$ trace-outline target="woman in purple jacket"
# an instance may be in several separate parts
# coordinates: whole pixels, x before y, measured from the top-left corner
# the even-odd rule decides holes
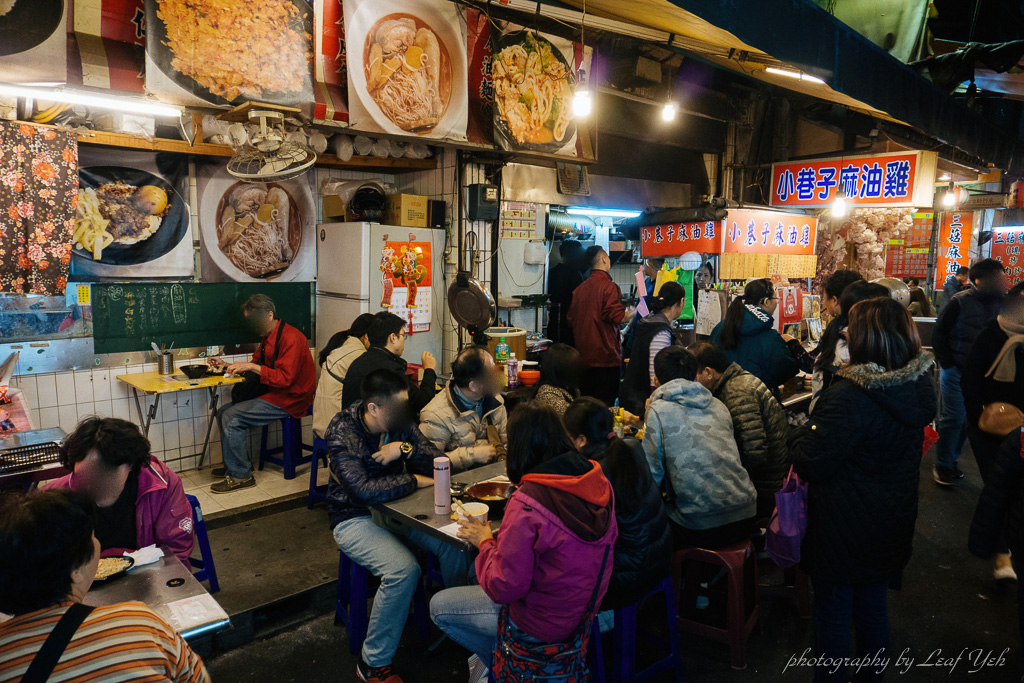
[[[150,444],[136,424],[117,418],[90,417],[82,421],[61,446],[60,456],[62,465],[73,472],[42,487],[71,489],[83,494],[97,505],[96,537],[100,541],[103,557],[116,556],[151,545],[166,547],[190,569],[189,558],[194,546],[192,511],[179,476],[150,454]]]
[[[617,536],[612,490],[599,465],[572,451],[558,416],[549,407],[530,401],[514,410],[508,424],[507,472],[511,481],[519,487],[509,499],[498,538],[493,538],[489,525],[463,521],[458,535],[480,549],[475,564],[479,585],[443,590],[431,600],[431,619],[451,638],[473,652],[490,668],[498,637],[499,610],[506,604],[511,630],[516,641],[533,645],[562,643],[572,636],[585,618],[592,597],[601,603],[611,577],[611,549]]]

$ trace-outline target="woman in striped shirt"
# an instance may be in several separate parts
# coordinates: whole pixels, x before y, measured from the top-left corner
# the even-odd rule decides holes
[[[142,603],[130,602],[95,608],[86,614],[80,605],[95,576],[100,556],[100,545],[94,534],[95,514],[91,504],[79,494],[69,490],[54,490],[9,496],[0,502],[0,600],[0,612],[15,615],[0,625],[0,682],[30,680],[26,676],[38,654],[67,612],[86,615],[74,631],[47,678],[46,670],[32,672],[53,683],[73,681],[112,681],[192,683],[210,681],[203,663],[171,626]],[[37,668],[48,658],[40,656]]]

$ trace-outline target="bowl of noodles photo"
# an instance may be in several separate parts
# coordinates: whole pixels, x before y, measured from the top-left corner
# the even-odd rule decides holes
[[[492,77],[494,92],[494,113],[495,135],[505,149],[520,149],[550,153],[559,151],[572,140],[576,130],[572,109],[575,81],[573,68],[562,52],[547,39],[532,31],[522,30],[498,36],[492,59]]]
[[[303,235],[306,217],[312,216],[312,207],[306,197],[290,183],[235,181],[222,190],[204,193],[202,204],[202,237],[205,249],[216,265],[232,281],[257,281],[290,280],[299,275],[296,264],[308,260],[307,253],[314,248]]]
[[[347,52],[349,75],[360,103],[384,133],[429,137],[448,137],[465,113],[467,102],[465,69],[466,51],[460,31],[440,9],[424,4],[417,5],[414,11],[402,12],[395,4],[363,2],[353,15],[352,25],[346,27],[347,36],[362,36],[359,47],[353,42]]]
[[[109,265],[132,265],[152,261],[168,253],[178,245],[189,230],[189,211],[181,196],[167,180],[145,170],[126,167],[94,166],[80,169],[76,226],[72,242],[74,257]]]

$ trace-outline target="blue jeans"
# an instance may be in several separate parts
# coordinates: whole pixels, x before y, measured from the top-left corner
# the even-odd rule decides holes
[[[221,433],[222,456],[228,475],[236,479],[246,479],[252,476],[252,466],[248,451],[248,430],[252,427],[261,427],[290,416],[288,412],[260,398],[256,398],[241,402],[229,404],[218,411],[217,418]]]
[[[936,445],[935,463],[937,467],[955,468],[967,437],[965,428],[966,414],[961,384],[961,369],[954,367],[940,370],[940,383],[941,405],[937,428],[939,438]]]
[[[390,665],[399,644],[409,611],[421,574],[419,563],[414,553],[401,538],[376,523],[372,517],[364,516],[340,522],[333,530],[334,540],[342,552],[381,580],[371,608],[366,638],[362,650],[363,661],[369,666],[376,667]],[[446,565],[452,575],[445,574],[445,580],[457,580],[457,556],[462,556],[463,565],[467,564],[465,553],[447,543],[413,530],[408,530],[401,535],[409,545],[433,552],[438,556],[444,574]]]
[[[885,658],[889,642],[889,625],[887,606],[888,581],[864,585],[835,584],[830,582],[814,579],[815,611],[815,657],[828,659],[815,667],[814,682],[850,681],[868,681],[881,681],[883,670],[868,663],[850,672],[838,662],[850,657],[850,642],[851,624],[856,627],[857,657],[866,660]]]
[[[475,654],[490,668],[498,634],[498,619],[500,607],[491,600],[480,585],[463,587],[451,588],[438,592],[431,601],[430,608],[431,618],[440,629],[453,640]]]

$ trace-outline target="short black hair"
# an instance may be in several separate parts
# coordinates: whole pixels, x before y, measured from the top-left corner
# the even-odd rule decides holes
[[[1007,296],[1010,297],[1015,297],[1024,296],[1024,281],[1019,282],[1010,289]]]
[[[909,278],[906,283],[910,286],[918,286],[920,281],[916,278]]]
[[[971,282],[975,282],[979,280],[987,278],[998,273],[1005,272],[1005,267],[1000,261],[991,258],[987,258],[979,261],[972,265],[969,270],[969,278]]]
[[[363,405],[373,402],[378,405],[385,404],[402,391],[408,390],[409,386],[406,378],[390,370],[384,369],[378,369],[369,373],[362,381],[360,386]]]
[[[579,241],[572,239],[567,239],[562,241],[559,247],[559,254],[563,262],[564,261],[574,261],[579,259],[580,254],[584,251],[582,245]]]
[[[540,376],[535,388],[535,394],[543,386],[551,386],[562,389],[574,395],[578,392],[584,370],[579,351],[573,346],[563,343],[555,343],[542,353],[541,357]]]
[[[585,262],[588,267],[593,268],[595,265],[600,255],[605,252],[603,247],[597,245],[593,245],[588,247],[585,253]]]
[[[48,490],[9,494],[0,499],[0,585],[0,612],[18,615],[53,606],[68,599],[72,585],[72,572],[92,560],[94,552],[95,507],[84,495],[68,489]]]
[[[971,269],[966,266],[959,266],[956,271],[956,275],[969,275]]]
[[[406,325],[406,321],[397,315],[389,312],[380,312],[375,315],[373,320],[369,325],[366,334],[371,346],[384,347],[387,343],[389,338],[392,334],[399,335]]]
[[[864,278],[859,272],[851,270],[837,270],[827,279],[824,288],[825,295],[830,298],[838,299],[842,294],[846,287],[857,281],[864,280]]]
[[[274,301],[266,294],[257,293],[250,296],[243,304],[242,308],[243,312],[257,311],[273,313],[276,318],[276,307]]]
[[[659,384],[665,384],[676,379],[695,380],[698,370],[698,364],[694,355],[681,346],[670,346],[659,351],[655,358],[654,363],[655,374]]]
[[[451,374],[456,386],[461,389],[467,389],[471,381],[481,378],[487,370],[485,362],[490,353],[487,348],[479,346],[469,346],[460,351],[452,362],[451,367]]]
[[[700,341],[690,345],[687,349],[696,359],[698,368],[698,373],[701,369],[709,367],[719,373],[724,373],[731,364],[723,349],[715,341]]]
[[[117,418],[93,416],[82,420],[70,435],[65,438],[60,448],[60,461],[65,468],[72,470],[75,464],[85,459],[92,450],[96,450],[104,467],[113,470],[125,464],[130,465],[133,472],[137,472],[150,463],[151,455],[151,445],[138,426],[131,422]]]

